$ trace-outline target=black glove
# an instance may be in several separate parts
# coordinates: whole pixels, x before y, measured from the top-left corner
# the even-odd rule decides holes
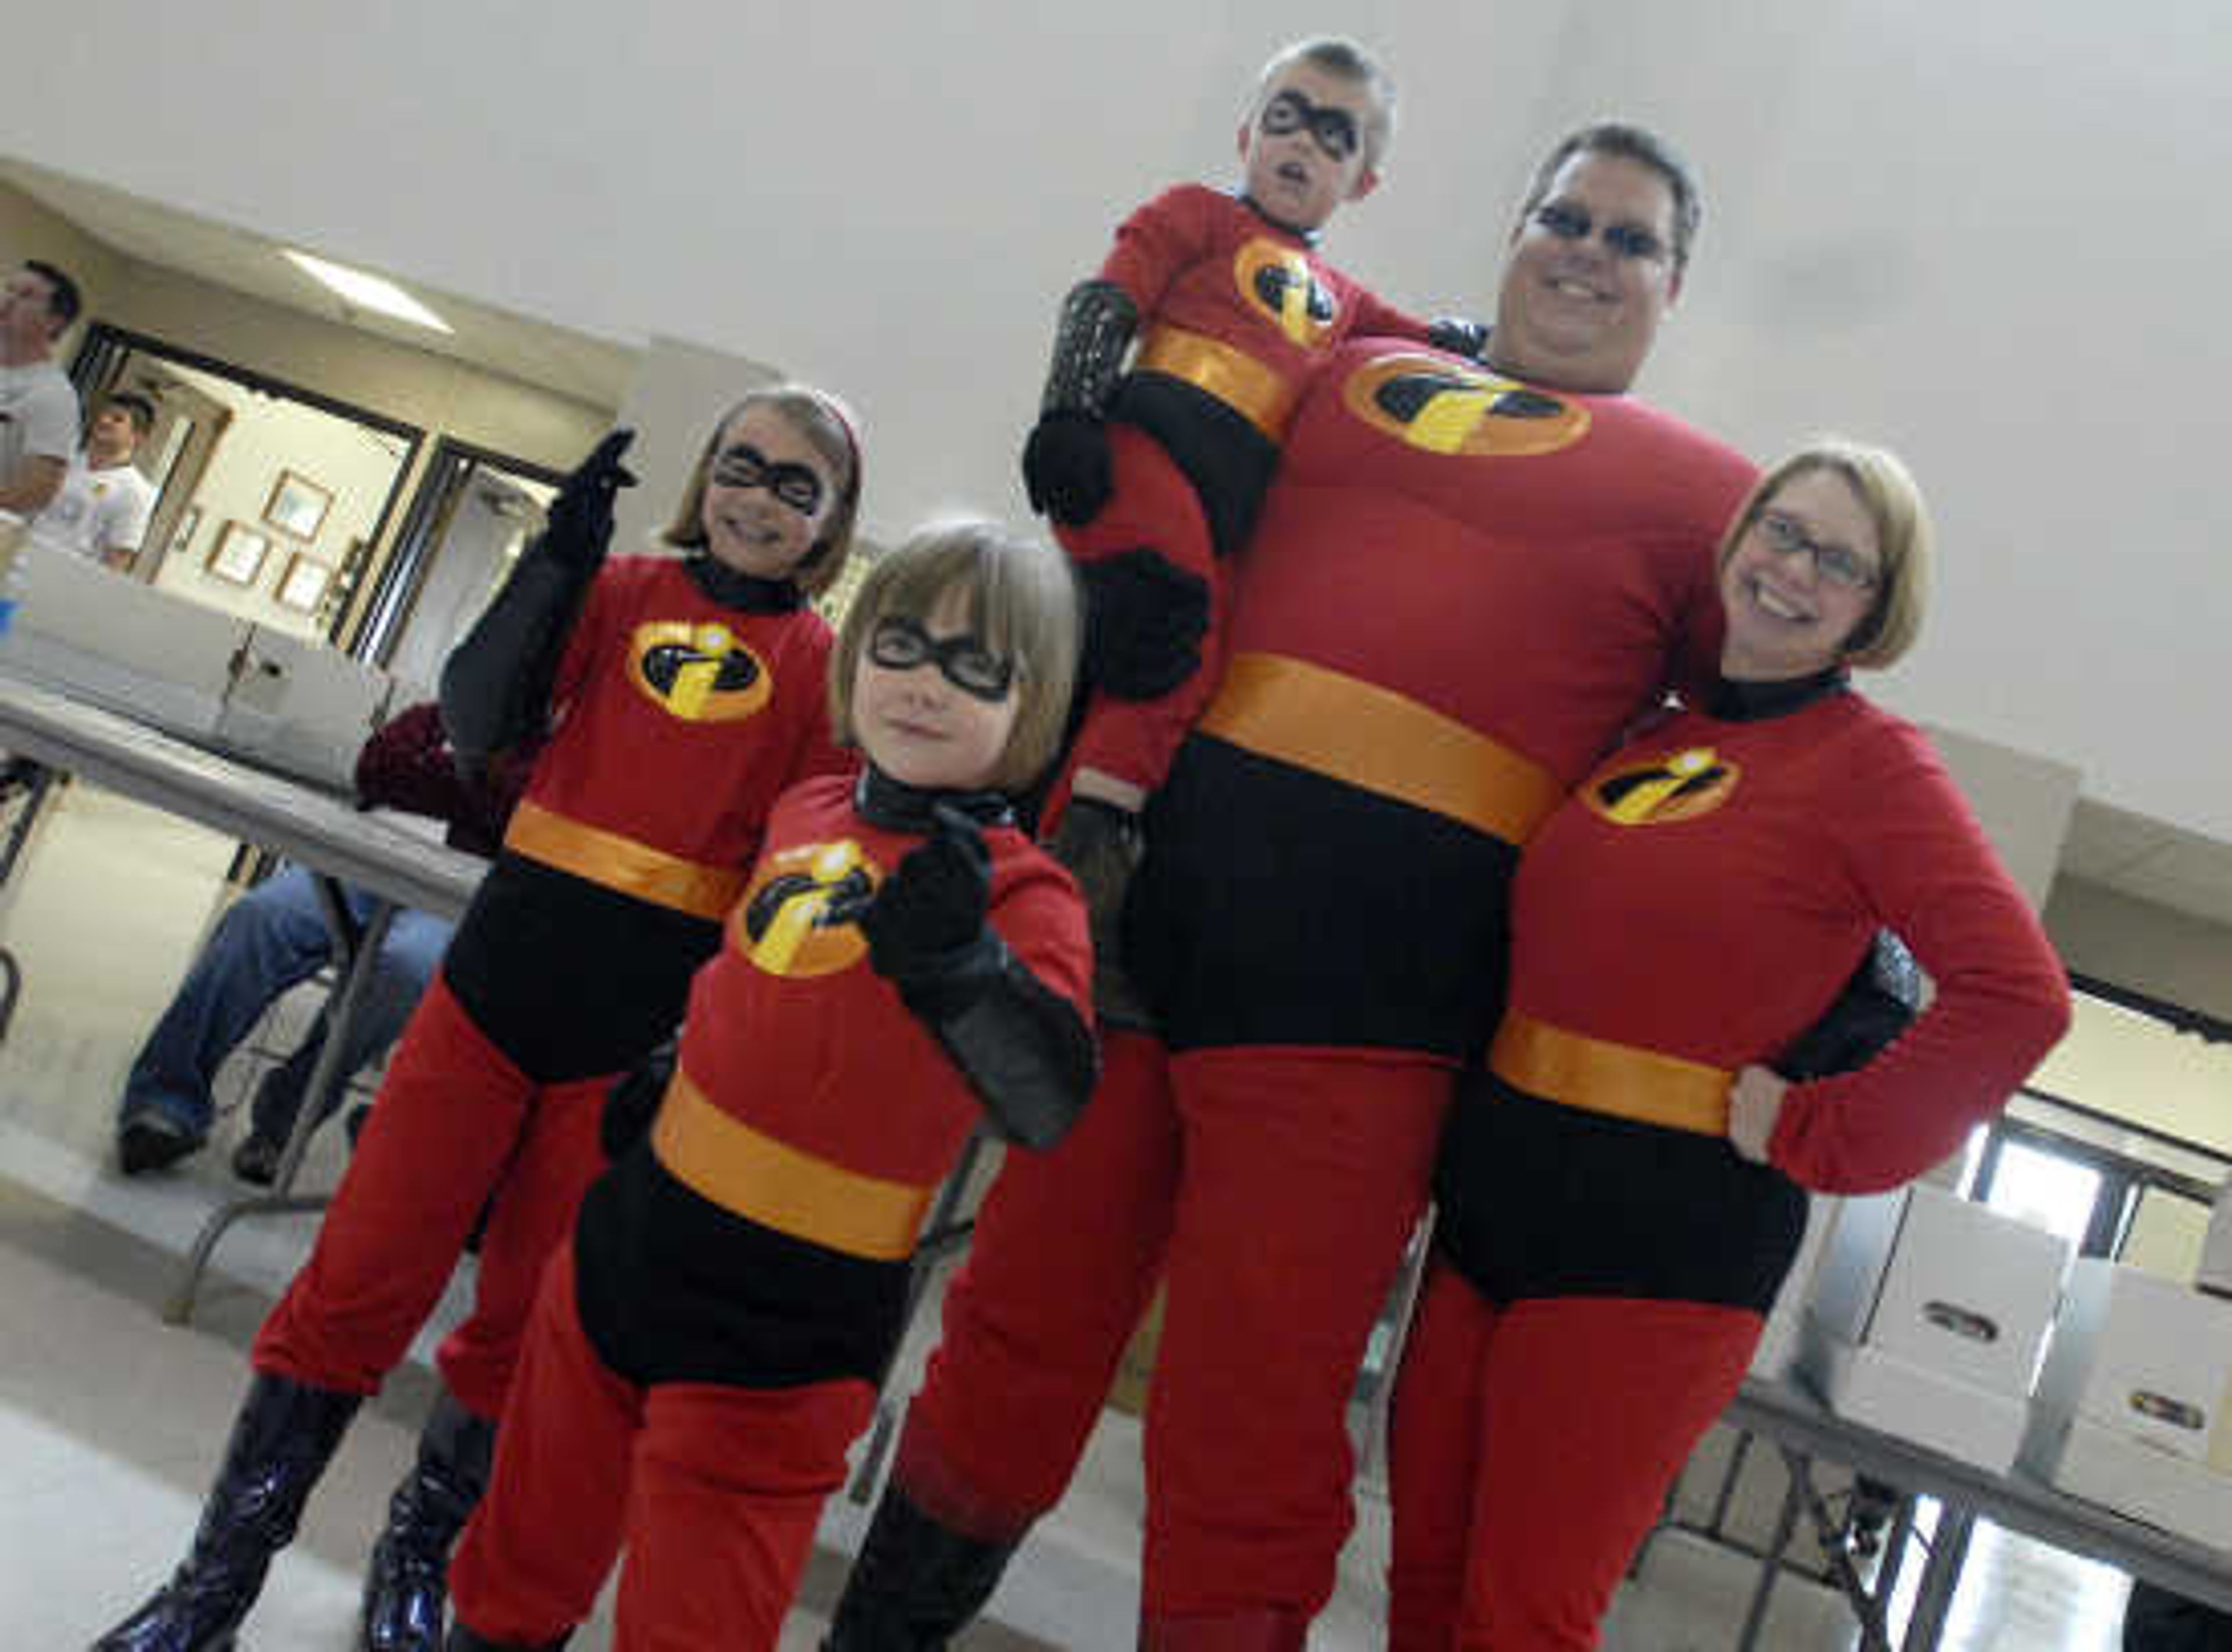
[[[1801,1081],[1858,1070],[1892,1042],[1911,1024],[1921,1005],[1920,969],[1902,941],[1890,930],[1879,930],[1866,956],[1829,1008],[1772,1066],[1786,1079]]]
[[[1210,624],[1210,590],[1206,580],[1172,564],[1154,550],[1142,547],[1080,563],[1076,571],[1085,599],[1086,633],[1080,675],[1085,683],[1118,698],[1139,700],[1157,698],[1184,683],[1202,664],[1201,645]]]
[[[909,1007],[929,1020],[940,1020],[964,1003],[998,968],[1000,944],[986,926],[991,881],[991,858],[976,822],[948,805],[938,804],[932,835],[903,858],[857,921],[868,943],[871,968],[895,984]]]
[[[1427,341],[1435,348],[1478,362],[1484,361],[1490,333],[1489,325],[1467,317],[1444,316],[1435,318],[1428,327]]]
[[[610,431],[567,478],[549,508],[542,542],[547,550],[570,567],[594,571],[605,554],[613,528],[613,503],[620,489],[636,485],[636,478],[620,462],[633,439],[633,430],[621,427]]]
[[[676,1068],[678,1055],[677,1043],[672,1040],[646,1054],[635,1067],[612,1083],[600,1118],[600,1141],[607,1159],[619,1160],[649,1132]]]
[[[1113,489],[1106,429],[1100,418],[1081,411],[1063,410],[1044,413],[1030,432],[1022,457],[1022,471],[1031,509],[1064,526],[1080,527],[1091,522],[1105,506]]]

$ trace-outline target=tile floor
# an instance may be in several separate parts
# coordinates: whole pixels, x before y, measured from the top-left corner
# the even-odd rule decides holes
[[[0,1055],[0,1647],[81,1647],[159,1579],[182,1548],[243,1382],[243,1354],[263,1309],[306,1250],[312,1218],[265,1218],[239,1224],[224,1240],[190,1325],[173,1328],[159,1318],[187,1245],[207,1210],[235,1190],[224,1163],[238,1121],[227,1120],[217,1147],[176,1174],[126,1183],[108,1161],[113,1102],[137,1039],[168,994],[216,910],[232,846],[211,834],[83,786],[68,787],[23,865],[0,893],[0,936],[25,968],[25,993]],[[1113,1652],[1129,1647],[1140,1492],[1136,1424],[1109,1413],[1071,1496],[1031,1540],[983,1623],[958,1643],[980,1652],[1044,1647]],[[354,1432],[247,1628],[253,1647],[340,1652],[352,1644],[359,1566],[388,1490],[402,1470],[431,1387],[424,1355],[458,1306],[456,1289],[417,1352]],[[2125,1584],[2118,1573],[1986,1529],[1980,1532],[1945,1645],[1949,1652],[2110,1652]],[[1707,1652],[1733,1645],[1752,1574],[1737,1557],[1672,1532],[1658,1539],[1606,1627],[1610,1652]],[[1379,1645],[1386,1510],[1366,1493],[1337,1597],[1313,1633],[1315,1652],[1357,1652]],[[1779,1587],[1764,1645],[1773,1652],[1857,1646],[1849,1616],[1828,1593],[1796,1580]],[[782,1642],[786,1652],[813,1648],[866,1516],[840,1500]],[[328,1185],[341,1163],[338,1131],[317,1140],[304,1185]],[[925,1315],[901,1370],[917,1370],[933,1324]],[[574,1644],[590,1652],[610,1644],[602,1616]],[[236,1069],[220,1091],[243,1094],[249,1074]]]

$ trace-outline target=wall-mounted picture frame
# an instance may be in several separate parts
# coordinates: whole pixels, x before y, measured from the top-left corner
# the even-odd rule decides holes
[[[333,493],[291,470],[282,470],[263,513],[264,522],[292,537],[307,541],[315,540],[332,504]]]
[[[334,572],[332,565],[297,552],[291,558],[275,593],[276,599],[282,606],[302,612],[315,612]]]
[[[172,528],[171,539],[165,553],[166,557],[183,556],[187,551],[202,522],[203,509],[198,504],[190,504],[181,511]]]
[[[213,576],[241,586],[255,585],[272,542],[269,535],[237,520],[225,522],[204,561],[204,571]]]

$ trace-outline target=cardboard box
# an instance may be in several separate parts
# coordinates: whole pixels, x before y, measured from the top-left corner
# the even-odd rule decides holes
[[[2026,1468],[2060,1490],[2210,1546],[2232,1552],[2232,1480],[2187,1458],[2165,1452],[2123,1433],[2093,1424],[2082,1417],[2067,1417],[2037,1409],[2023,1444],[2021,1459]]]
[[[401,703],[391,703],[397,685],[387,674],[331,648],[258,625],[252,627],[234,664],[233,680],[212,735],[219,748],[331,789],[351,790],[356,758],[363,743]]]
[[[1826,1332],[1852,1346],[1871,1348],[1975,1387],[2020,1400],[2030,1392],[2071,1254],[2067,1241],[1924,1182],[1885,1195],[1846,1200],[1819,1271],[1812,1309]]]
[[[2100,1259],[2082,1259],[2074,1264],[2037,1388],[2040,1411],[2063,1419],[2075,1418],[2232,1476],[2232,1303],[2137,1269]],[[2226,1482],[2222,1494],[2232,1499],[2232,1481]]]
[[[2021,1397],[1974,1385],[1873,1346],[1846,1342],[1810,1312],[1805,1315],[1796,1372],[1836,1414],[1995,1473],[2003,1473],[2014,1463],[2023,1439],[2030,1410]]]

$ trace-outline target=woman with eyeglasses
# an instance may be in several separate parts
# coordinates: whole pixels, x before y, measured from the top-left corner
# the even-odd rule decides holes
[[[371,1558],[360,1638],[370,1652],[434,1652],[441,1644],[448,1551],[484,1488],[494,1434],[542,1272],[604,1161],[599,1130],[605,1092],[676,1027],[696,968],[715,954],[778,794],[800,780],[853,767],[831,736],[824,683],[834,639],[808,601],[843,572],[858,507],[861,460],[851,418],[834,398],[799,385],[755,390],[710,435],[665,538],[682,556],[607,556],[629,432],[613,431],[567,480],[539,536],[443,671],[443,720],[463,761],[492,757],[549,729],[497,856],[405,1032],[310,1259],[260,1329],[252,1379],[188,1556],[161,1590],[96,1644],[101,1652],[194,1652],[229,1646],[362,1400],[377,1390],[434,1308],[484,1204],[473,1314],[439,1350],[442,1390]]]
[[[1890,666],[1913,645],[1924,612],[1930,538],[1922,500],[1904,465],[1883,450],[1823,439],[1773,467],[1732,521],[1718,554],[1727,627],[1718,681],[1603,761],[1530,842],[1514,884],[1509,1003],[1487,1060],[1462,1086],[1437,1164],[1434,1254],[1393,1400],[1391,1648],[1536,1652],[1590,1648],[1623,1569],[1699,1438],[1736,1393],[1804,1230],[1807,1190],[1863,1194],[1898,1187],[1948,1156],[2019,1084],[2067,1026],[2067,981],[2041,930],[1921,732],[1853,691],[1851,670]],[[1841,1073],[1793,1059],[1885,927],[1904,937],[1937,988],[1930,1006],[1885,1048]]]

